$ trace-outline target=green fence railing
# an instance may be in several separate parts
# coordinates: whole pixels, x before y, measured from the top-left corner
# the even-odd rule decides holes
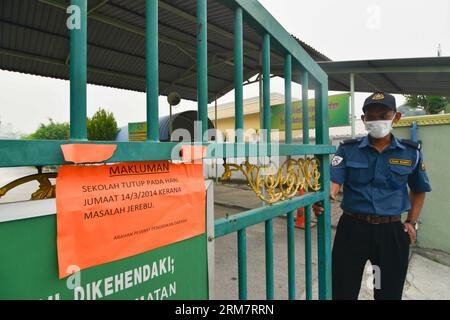
[[[298,208],[305,207],[305,279],[306,299],[312,299],[312,261],[311,228],[311,204],[317,201],[324,201],[325,214],[318,217],[318,249],[319,299],[331,299],[331,231],[329,193],[329,154],[333,152],[333,147],[326,151],[311,153],[319,158],[321,165],[321,180],[322,190],[314,194],[309,194],[279,203],[230,216],[216,221],[215,226],[215,238],[237,231],[239,287],[239,299],[247,299],[246,227],[265,222],[266,287],[266,299],[274,299],[273,240],[273,218],[287,214],[288,271],[289,299],[295,299],[296,286],[295,255],[295,231],[294,221],[295,213]],[[270,59],[273,41],[280,54],[284,55],[285,100],[285,145],[280,146],[280,150],[287,146],[293,146],[292,141],[292,72],[294,68],[302,74],[302,101],[308,101],[308,89],[310,83],[314,85],[316,105],[316,147],[323,146],[329,147],[327,92],[327,77],[301,47],[257,1],[236,0],[227,2],[235,11],[235,129],[243,129],[242,74],[242,48],[243,26],[242,11],[248,19],[247,23],[262,32],[262,92],[263,100],[262,128],[266,130],[268,144],[270,144],[271,135],[270,116],[271,118],[270,93],[271,64]],[[283,154],[288,156],[301,155],[309,148],[309,120],[308,108],[303,108],[303,145],[298,149]]]
[[[264,207],[243,212],[215,222],[215,238],[237,231],[238,243],[239,287],[239,299],[247,299],[246,227],[265,222],[266,286],[266,299],[274,299],[273,252],[273,218],[288,214],[287,232],[288,250],[289,299],[295,299],[295,280],[294,213],[299,208],[306,207],[305,249],[306,253],[306,284],[307,300],[312,298],[311,212],[310,207],[314,202],[323,201],[325,213],[318,218],[317,234],[318,238],[318,259],[319,299],[331,299],[331,237],[329,187],[329,155],[336,150],[329,143],[327,94],[328,96],[328,77],[291,35],[255,0],[217,0],[235,12],[235,31],[234,65],[236,129],[243,129],[243,44],[244,40],[243,27],[244,22],[261,34],[263,97],[263,129],[267,130],[268,141],[261,144],[263,152],[257,156],[271,155],[270,140],[270,106],[271,50],[285,58],[284,70],[286,102],[286,142],[279,145],[279,156],[291,156],[314,155],[320,160],[321,188],[319,192],[305,195]],[[84,143],[113,143],[117,145],[115,155],[106,162],[170,160],[175,143],[159,143],[158,112],[159,81],[158,66],[158,0],[146,0],[146,28],[147,120],[148,125],[147,142],[91,142],[87,140],[86,123],[87,51],[87,0],[71,0],[72,4],[80,7],[81,27],[70,31],[70,131],[71,137],[69,141],[38,141],[0,140],[0,167],[38,166],[67,164],[62,157],[60,146],[71,142]],[[208,78],[208,59],[207,0],[197,0],[197,70],[198,120],[202,122],[202,137],[207,130]],[[308,85],[315,90],[316,143],[309,146],[308,123],[308,107],[303,110],[303,144],[292,144],[292,94],[291,85],[293,72],[301,73],[303,87],[302,96],[304,101],[308,101]],[[208,158],[222,158],[230,148],[230,144],[216,144],[205,141],[197,141],[208,146]],[[239,138],[237,143],[231,144],[234,157],[254,156],[250,145]],[[223,150],[219,157],[214,150]]]

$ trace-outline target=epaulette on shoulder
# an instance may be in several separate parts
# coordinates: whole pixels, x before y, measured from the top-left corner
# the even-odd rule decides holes
[[[344,140],[340,143],[343,145],[345,145],[355,143],[360,142],[360,139],[356,138],[354,139],[350,139]]]
[[[408,139],[403,139],[402,138],[401,143],[412,147],[419,150],[421,149],[421,144]]]

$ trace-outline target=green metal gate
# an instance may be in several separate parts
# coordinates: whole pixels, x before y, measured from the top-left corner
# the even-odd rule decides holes
[[[315,156],[320,160],[321,189],[316,192],[218,220],[215,224],[215,237],[237,232],[238,242],[239,286],[239,299],[247,299],[246,228],[257,223],[265,223],[266,253],[266,299],[274,299],[272,218],[288,214],[287,232],[288,250],[289,299],[295,299],[295,280],[294,215],[298,208],[306,207],[305,249],[306,253],[306,287],[307,299],[312,299],[311,204],[323,200],[325,213],[318,218],[318,253],[319,299],[331,299],[331,236],[329,190],[329,155],[336,150],[330,145],[328,126],[328,77],[290,34],[255,0],[216,0],[231,8],[235,15],[234,44],[235,129],[243,129],[243,55],[244,21],[262,35],[263,40],[261,44],[263,84],[263,129],[270,131],[270,87],[271,69],[270,54],[272,49],[284,56],[286,140],[279,147],[279,156]],[[60,146],[69,142],[86,143],[99,143],[87,141],[86,117],[87,59],[87,0],[72,0],[71,4],[81,8],[81,28],[70,30],[70,141],[36,141],[0,140],[0,167],[38,166],[67,164],[62,157]],[[158,25],[158,0],[146,0],[146,28],[147,120],[147,142],[115,142],[117,150],[108,163],[135,161],[170,160],[172,152],[177,143],[159,143],[158,120],[159,116]],[[207,0],[197,0],[197,71],[198,119],[202,124],[202,136],[207,131],[208,77],[208,61]],[[308,107],[303,109],[303,144],[292,144],[292,93],[291,84],[294,71],[301,74],[302,100],[308,102],[308,88],[314,88],[316,104],[316,144],[309,145]],[[208,146],[208,158],[218,158],[213,150],[223,150],[222,155],[229,149],[230,144],[212,144],[207,141],[195,141],[199,144]],[[239,140],[232,145],[236,156],[250,157],[250,145]],[[270,133],[267,143],[270,147]]]

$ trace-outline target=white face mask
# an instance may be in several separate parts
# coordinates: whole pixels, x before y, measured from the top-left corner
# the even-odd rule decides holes
[[[387,120],[371,121],[364,122],[366,130],[368,131],[370,136],[376,139],[379,139],[385,137],[389,134],[390,134],[392,130],[393,121],[395,118],[395,114],[394,116],[391,120]]]

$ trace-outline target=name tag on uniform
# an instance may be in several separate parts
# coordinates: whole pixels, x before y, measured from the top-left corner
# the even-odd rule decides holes
[[[399,159],[389,159],[389,163],[395,165],[410,166],[412,165],[412,161],[411,160]]]

